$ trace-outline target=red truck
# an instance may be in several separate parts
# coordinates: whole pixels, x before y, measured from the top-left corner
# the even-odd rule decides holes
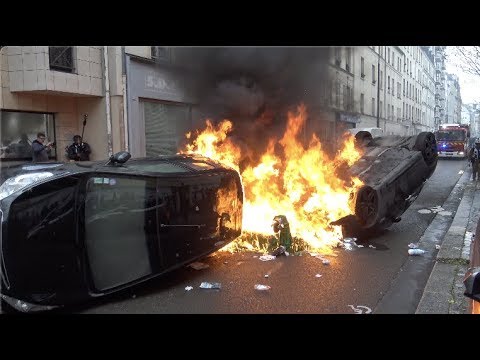
[[[441,157],[448,158],[447,157],[464,158],[468,155],[468,151],[470,134],[469,126],[464,124],[443,124],[435,134],[437,144],[438,156]]]

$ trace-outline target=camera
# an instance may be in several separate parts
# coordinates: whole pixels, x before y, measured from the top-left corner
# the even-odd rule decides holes
[[[56,143],[54,142],[50,144],[52,145],[50,146],[55,147],[56,145]]]

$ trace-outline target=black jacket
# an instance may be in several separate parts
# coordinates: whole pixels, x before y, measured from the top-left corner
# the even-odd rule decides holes
[[[33,157],[32,155],[33,162],[46,162],[50,159],[49,158],[48,152],[51,150],[47,148],[47,147],[35,139],[32,143]]]
[[[70,160],[83,161],[89,161],[90,159],[90,155],[91,151],[90,147],[87,143],[83,142],[80,144],[72,143],[67,149],[67,155]]]

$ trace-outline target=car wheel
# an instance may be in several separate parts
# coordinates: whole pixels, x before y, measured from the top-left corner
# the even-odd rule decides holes
[[[366,131],[359,131],[355,136],[355,142],[361,146],[365,146],[369,144],[373,139],[373,138],[370,132]]]
[[[414,149],[420,151],[426,164],[430,167],[436,166],[438,155],[436,140],[434,134],[430,132],[421,132],[417,137]]]
[[[355,210],[355,214],[360,224],[365,227],[369,227],[373,226],[376,222],[378,213],[378,196],[376,192],[372,187],[368,186],[363,186],[359,191],[357,195]]]

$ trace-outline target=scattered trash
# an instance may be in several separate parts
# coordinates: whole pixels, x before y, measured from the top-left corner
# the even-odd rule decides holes
[[[194,288],[192,286],[188,286],[186,287],[185,288],[186,291],[190,291]]]
[[[437,250],[441,248],[441,246],[437,244],[436,246],[435,244],[435,246]]]
[[[285,255],[288,256],[290,256],[290,253],[286,251],[285,250]]]
[[[329,265],[330,263],[331,262],[327,259],[322,259],[322,263],[325,265]]]
[[[452,214],[452,212],[448,211],[442,211],[438,212],[439,215],[446,216],[451,216]]]
[[[347,242],[347,243],[344,244],[344,249],[347,250],[353,250],[353,246],[352,244]]]
[[[428,209],[421,209],[417,211],[422,214],[428,214],[432,212]]]
[[[268,278],[270,276],[267,274],[263,276],[266,278]]]
[[[353,311],[357,314],[364,314],[362,313],[368,314],[372,312],[372,311],[369,307],[360,305],[356,307],[355,307],[352,305],[347,305],[352,308]],[[361,310],[364,309],[366,310]]]
[[[187,266],[191,267],[196,270],[200,270],[205,269],[209,267],[209,265],[201,262],[195,262],[190,264]]]
[[[464,172],[464,170],[461,170],[457,173],[459,174],[463,174]]]
[[[221,284],[219,283],[214,283],[202,282],[199,287],[205,289],[221,289]]]
[[[415,249],[410,249],[408,250],[408,254],[413,256],[414,255],[422,255],[427,252],[426,251],[418,248],[413,248]]]
[[[256,255],[254,255],[253,258],[258,258],[258,256]]]
[[[370,248],[376,249],[376,247],[370,244],[369,247]]]
[[[322,275],[320,274],[316,274],[315,277],[318,278],[322,277]]]
[[[446,210],[440,206],[435,206],[437,207],[433,207],[429,209],[434,213],[438,213],[444,210]]]
[[[354,242],[356,241],[356,238],[344,238],[343,241],[347,243]]]
[[[228,261],[224,261],[224,264],[228,264]]]
[[[259,257],[259,260],[264,261],[268,261],[273,260],[277,257],[270,255],[263,255]]]
[[[135,299],[136,297],[135,293],[133,296],[132,294],[132,298]]]
[[[257,284],[253,287],[257,290],[262,291],[263,291],[271,289],[271,287],[267,285]]]
[[[363,248],[365,246],[360,244],[356,246],[359,248]]]
[[[283,245],[279,246],[276,250],[271,253],[271,255],[276,257],[286,253],[286,249]]]
[[[316,257],[320,254],[316,253],[312,252],[313,253],[309,253],[312,257]]]
[[[225,242],[226,241],[219,241],[215,243],[214,246],[218,247],[219,246],[223,245]]]
[[[413,243],[409,243],[411,244],[408,244],[408,246],[410,249],[414,249],[418,248],[418,244]]]

